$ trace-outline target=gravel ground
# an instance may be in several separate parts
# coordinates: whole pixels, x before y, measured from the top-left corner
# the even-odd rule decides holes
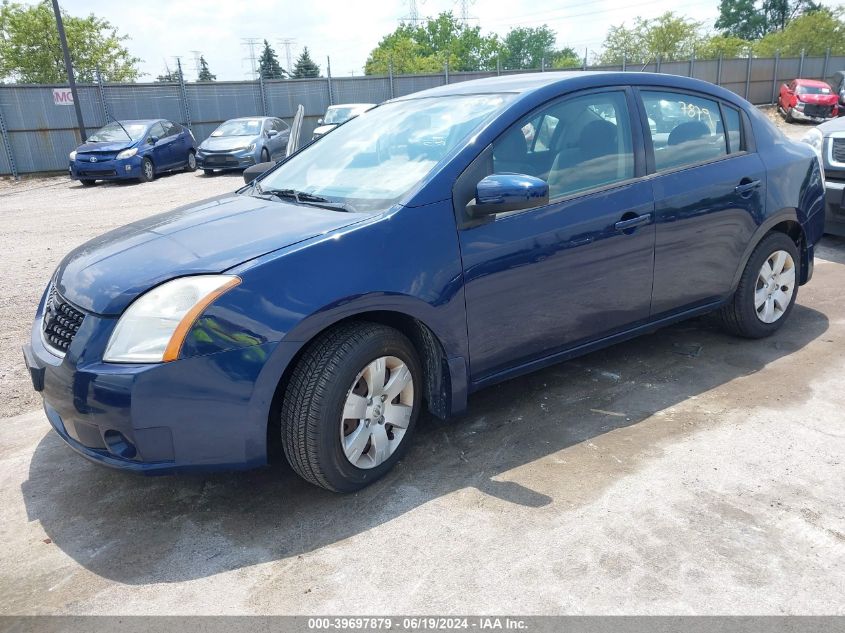
[[[78,245],[108,230],[187,203],[234,190],[243,182],[239,172],[208,177],[198,172],[163,175],[149,184],[128,183],[100,184],[88,190],[65,176],[25,178],[18,183],[8,180],[0,181],[0,201],[4,254],[0,263],[0,321],[5,324],[0,339],[0,419],[40,407],[40,400],[33,390],[23,364],[20,348],[27,340],[37,305],[46,284],[63,256]]]

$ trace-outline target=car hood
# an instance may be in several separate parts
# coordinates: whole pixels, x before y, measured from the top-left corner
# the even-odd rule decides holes
[[[838,117],[830,120],[817,126],[817,129],[825,135],[835,132],[841,132],[845,131],[845,117]]]
[[[128,139],[124,141],[112,142],[87,142],[81,145],[76,149],[77,153],[109,153],[118,152],[133,146],[135,145],[136,141]]]
[[[321,135],[325,134],[335,128],[338,124],[327,124],[325,125],[321,125],[314,129],[313,134],[316,135]]]
[[[798,96],[798,100],[808,104],[819,105],[833,105],[838,103],[838,95],[834,94],[803,94]]]
[[[132,300],[153,286],[173,278],[190,274],[219,273],[239,264],[270,252],[360,221],[370,216],[266,200],[246,195],[227,194],[145,219],[109,232],[82,245],[67,255],[57,269],[54,281],[60,294],[83,310],[105,315],[119,315]]]
[[[212,151],[222,151],[245,147],[258,140],[257,136],[250,137],[248,136],[223,136],[219,137],[210,137],[203,142],[199,148]]]

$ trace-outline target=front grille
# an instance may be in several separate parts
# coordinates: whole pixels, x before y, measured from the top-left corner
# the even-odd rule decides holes
[[[44,341],[49,347],[62,354],[66,353],[74,337],[81,326],[85,315],[61,297],[52,284],[44,308],[42,324],[42,329]]]
[[[845,138],[832,138],[832,156],[834,161],[841,163],[845,163]]]
[[[832,106],[817,105],[811,104],[806,104],[803,111],[806,115],[814,117],[827,118],[831,116]]]
[[[84,176],[88,176],[107,177],[116,175],[115,169],[80,169],[79,174]]]

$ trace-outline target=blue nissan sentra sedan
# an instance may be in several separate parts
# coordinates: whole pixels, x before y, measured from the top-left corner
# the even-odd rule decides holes
[[[94,185],[97,180],[137,180],[141,182],[149,182],[162,172],[177,170],[195,171],[197,167],[195,139],[191,131],[177,123],[161,119],[146,120],[131,120],[111,122],[94,133],[80,146],[69,154],[69,174],[71,179],[78,180],[85,186]]]
[[[817,157],[809,146],[789,141],[746,101],[709,83],[669,75],[577,72],[506,76],[448,85],[390,101],[304,148],[235,193],[211,199],[119,228],[67,254],[44,290],[24,357],[54,430],[73,449],[96,463],[142,473],[260,466],[268,461],[268,447],[279,443],[294,470],[311,483],[336,491],[354,491],[386,473],[406,451],[422,407],[442,419],[463,410],[472,391],[693,316],[715,312],[730,334],[760,339],[778,330],[790,315],[799,288],[813,276],[814,247],[822,235],[825,191]]]

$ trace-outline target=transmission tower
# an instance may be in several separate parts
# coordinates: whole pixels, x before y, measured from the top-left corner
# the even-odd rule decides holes
[[[471,20],[476,20],[477,18],[470,15],[470,6],[475,5],[475,0],[457,0],[456,3],[458,6],[459,19],[465,25],[463,26],[468,26]]]
[[[286,64],[287,64],[285,69],[290,76],[292,73],[292,67],[293,63],[292,58],[292,45],[296,42],[296,38],[282,38],[277,40],[280,46],[284,48],[285,52]]]
[[[251,79],[256,79],[258,75],[256,50],[256,46],[261,42],[261,38],[251,37],[241,38],[242,45],[246,47],[248,51],[248,56],[243,59],[250,61],[251,75]]]
[[[407,5],[408,10],[408,14],[400,19],[401,22],[406,22],[414,25],[418,24],[421,20],[416,0],[406,0],[403,4]],[[424,0],[420,3],[424,3]]]
[[[202,55],[202,51],[196,50],[191,50],[190,52],[193,56],[196,75],[199,77],[200,72],[201,68],[200,59]]]

